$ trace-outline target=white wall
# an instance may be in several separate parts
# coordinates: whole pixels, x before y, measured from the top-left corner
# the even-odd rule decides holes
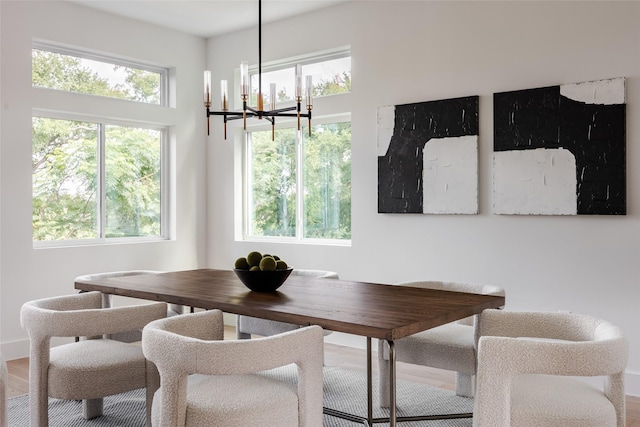
[[[80,274],[127,269],[187,269],[201,267],[206,264],[206,177],[204,156],[205,146],[205,123],[201,97],[205,47],[203,39],[121,18],[65,2],[9,2],[1,1],[1,73],[0,194],[0,229],[1,243],[0,266],[0,339],[2,354],[9,359],[28,355],[28,342],[19,322],[20,307],[25,301],[49,296],[73,293],[73,278]],[[175,239],[168,241],[122,245],[89,246],[58,249],[33,249],[31,231],[31,108],[39,103],[31,86],[31,45],[33,39],[41,39],[175,68],[174,82],[177,92],[173,108],[158,107],[155,115],[147,117],[134,116],[141,120],[172,125],[172,185],[177,197],[174,209]],[[116,101],[117,107],[110,114],[127,118],[134,115],[132,103]]]
[[[20,305],[30,299],[73,292],[72,278],[83,273],[131,268],[176,269],[203,267],[230,268],[235,258],[254,248],[278,253],[296,267],[336,270],[343,278],[387,283],[426,278],[497,284],[507,290],[507,307],[516,310],[570,310],[605,318],[623,327],[630,341],[627,392],[640,395],[640,201],[635,190],[640,182],[640,129],[638,109],[640,102],[640,2],[405,2],[364,1],[350,2],[292,20],[264,26],[263,61],[351,44],[353,59],[352,129],[353,135],[353,244],[349,247],[234,242],[234,145],[222,139],[220,122],[212,118],[212,135],[205,142],[201,99],[202,69],[212,68],[214,80],[231,79],[240,59],[257,62],[257,33],[255,29],[209,40],[205,46],[204,40],[61,2],[1,2],[0,129],[0,340],[3,356],[11,358],[27,355],[26,339],[18,321]],[[30,50],[33,37],[53,40],[176,67],[177,108],[160,113],[175,123],[176,240],[161,243],[33,250],[31,238],[31,115]],[[496,216],[491,213],[492,155],[492,93],[614,77],[627,77],[627,156],[628,214],[623,217]],[[480,95],[480,215],[377,215],[376,111],[379,106],[466,96]],[[317,100],[314,114],[322,115],[321,100]]]
[[[234,242],[233,142],[222,140],[220,123],[213,119],[210,143],[215,147],[208,157],[210,267],[230,268],[235,258],[255,249],[279,254],[295,267],[336,270],[342,278],[387,283],[419,279],[440,279],[494,284],[506,288],[509,310],[570,310],[608,319],[622,327],[630,341],[627,392],[640,396],[640,199],[636,190],[640,184],[640,54],[640,2],[444,2],[358,1],[339,5],[303,17],[263,26],[263,61],[350,44],[352,48],[352,145],[353,149],[352,202],[353,246],[347,247]],[[627,76],[627,216],[501,216],[492,214],[492,94],[498,92],[609,78]],[[376,110],[380,106],[451,98],[472,95],[480,95],[479,182],[480,215],[394,215],[377,213]],[[208,66],[213,70],[214,82],[223,77],[232,80],[232,71],[242,59],[257,62],[257,33],[255,29],[209,40],[207,46]],[[314,115],[323,115],[319,100],[314,108]]]

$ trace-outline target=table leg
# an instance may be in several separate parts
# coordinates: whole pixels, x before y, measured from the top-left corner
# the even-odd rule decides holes
[[[389,392],[390,396],[389,409],[389,427],[396,427],[396,363],[395,346],[393,340],[387,340],[388,345],[389,349]]]
[[[367,337],[367,421],[369,426],[372,426],[373,412],[372,393],[372,346],[371,337]]]

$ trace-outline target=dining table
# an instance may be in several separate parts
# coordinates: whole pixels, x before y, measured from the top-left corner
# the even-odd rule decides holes
[[[367,417],[326,408],[323,413],[371,426],[375,423],[388,422],[390,427],[396,427],[398,422],[409,421],[469,417],[473,414],[451,414],[398,417],[396,399],[396,365],[394,341],[416,333],[478,314],[484,310],[502,307],[506,303],[503,296],[484,295],[359,281],[326,279],[302,276],[290,276],[278,290],[270,292],[251,291],[239,280],[234,271],[219,269],[196,269],[189,270],[92,279],[77,279],[73,287],[80,291],[98,291],[107,295],[116,295],[154,301],[159,301],[204,309],[218,309],[224,312],[301,325],[318,325],[327,330],[367,337]],[[372,339],[385,340],[389,346],[389,379],[390,401],[388,418],[373,418],[372,379]]]

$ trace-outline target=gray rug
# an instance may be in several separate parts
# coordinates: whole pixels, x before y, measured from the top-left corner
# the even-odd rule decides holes
[[[104,398],[104,415],[88,422],[82,418],[81,402],[50,399],[49,407],[50,427],[145,427],[144,410],[145,399],[143,389]],[[398,416],[472,412],[474,399],[458,397],[453,392],[413,383],[399,381],[397,387],[397,396]],[[366,376],[363,372],[333,367],[326,367],[324,373],[324,406],[338,410],[366,417]],[[28,396],[24,395],[9,399],[9,427],[29,427]],[[407,427],[472,427],[471,419],[454,419],[450,420],[403,422],[398,426]],[[361,424],[325,415],[323,423],[325,427],[355,427]],[[294,369],[288,367],[271,371],[267,375],[295,382]],[[373,378],[374,417],[388,417],[388,410],[379,408],[377,401],[377,378]],[[389,426],[384,423],[378,423],[374,426]]]

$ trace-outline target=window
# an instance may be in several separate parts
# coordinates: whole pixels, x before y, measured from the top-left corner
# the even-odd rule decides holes
[[[158,237],[162,235],[161,224],[161,174],[162,132],[158,130],[107,124],[33,117],[32,169],[33,173],[33,241],[96,239],[122,237]]]
[[[294,101],[295,67],[298,63],[302,65],[302,76],[311,75],[313,79],[313,96],[318,97],[336,94],[347,93],[351,92],[351,60],[349,48],[341,48],[335,50],[267,64],[263,67],[262,78],[262,92],[268,98],[270,82],[276,84],[277,103]],[[258,83],[258,70],[254,67],[250,72],[250,85],[251,103],[254,107],[257,103]]]
[[[308,137],[308,127],[298,132],[296,127],[277,129],[272,142],[270,130],[248,132],[248,169],[250,173],[247,180],[248,237],[269,237],[329,240],[351,240],[351,127],[349,121],[312,125],[312,136]]]
[[[261,125],[248,129],[245,133],[244,214],[244,239],[264,240],[347,243],[351,240],[351,126],[347,100],[350,92],[351,82],[350,50],[346,47],[318,54],[271,63],[262,69],[263,88],[273,81],[277,84],[278,102],[290,102],[292,98],[296,63],[303,63],[303,75],[312,73],[314,81],[314,97],[318,97],[313,110],[322,112],[322,116],[313,116],[311,134],[304,120],[300,132],[297,128],[297,120],[288,121],[279,120],[272,138],[272,128]],[[323,102],[324,95],[340,95],[334,102]],[[257,76],[253,76],[251,93],[257,93]],[[280,80],[289,83],[291,87],[278,85]]]
[[[34,88],[56,89],[51,93],[59,112],[49,107],[38,108],[38,97],[35,97],[32,121],[32,162],[33,242],[38,246],[69,244],[158,239],[164,239],[168,234],[167,226],[168,188],[166,175],[168,127],[127,121],[127,117],[119,118],[98,116],[107,97],[136,102],[127,104],[137,112],[166,103],[166,70],[154,70],[148,67],[90,55],[35,43],[32,52],[32,78]],[[65,96],[68,91],[92,96],[85,99]],[[84,113],[87,105],[99,113]],[[126,106],[122,111],[135,111]]]
[[[37,87],[109,97],[159,105],[166,105],[165,87],[167,75],[166,70],[139,66],[102,58],[96,56],[42,44],[35,44],[32,50],[32,76],[33,86]]]

